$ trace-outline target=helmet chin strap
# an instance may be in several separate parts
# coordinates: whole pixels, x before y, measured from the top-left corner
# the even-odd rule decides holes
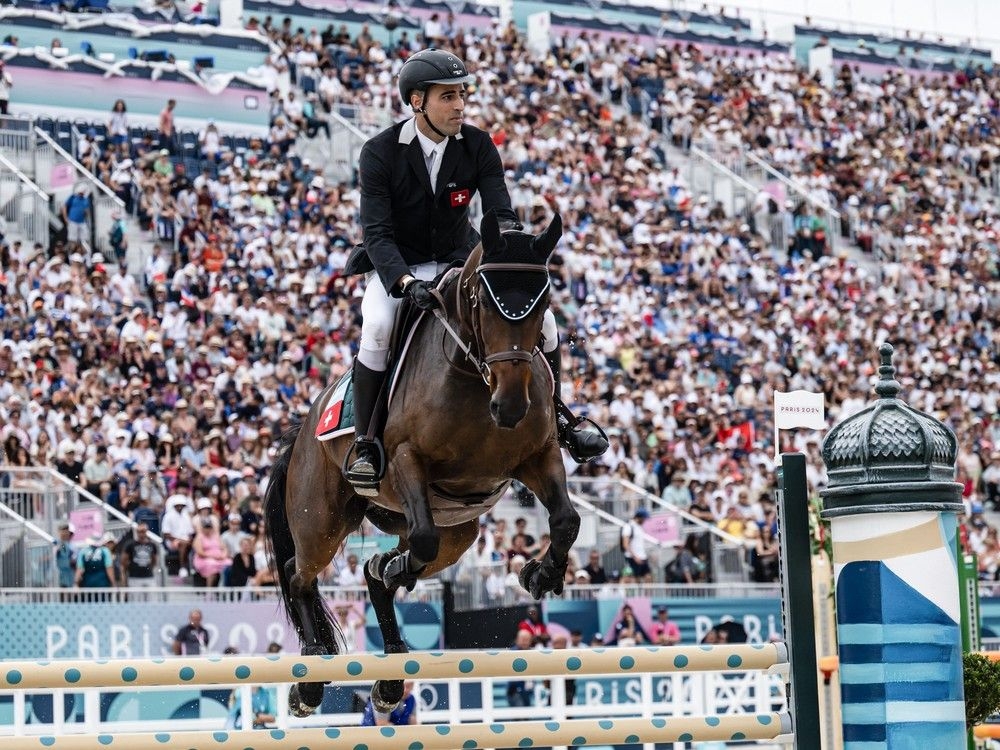
[[[442,139],[446,139],[450,137],[437,128],[431,120],[424,106],[422,106],[414,111],[422,115],[425,121],[432,131],[442,137]]]

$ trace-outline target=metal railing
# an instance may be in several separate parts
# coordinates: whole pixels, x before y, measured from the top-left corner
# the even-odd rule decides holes
[[[92,199],[92,220],[90,230],[92,248],[100,251],[108,257],[113,257],[110,241],[110,231],[115,220],[112,213],[120,210],[124,216],[125,204],[110,188],[100,181],[44,131],[35,126],[34,133],[37,138],[35,150],[35,166],[34,173],[38,182],[46,189],[53,193],[68,186],[60,185],[56,189],[51,181],[57,167],[72,169],[72,182],[67,188],[71,189],[76,182],[83,182],[89,189]]]
[[[31,243],[40,242],[44,248],[49,248],[50,226],[49,220],[52,204],[51,197],[40,188],[11,161],[0,152],[0,211],[8,225],[16,226],[19,233]]]
[[[358,122],[343,116],[335,109],[328,117],[328,123],[330,130],[330,147],[328,166],[328,170],[333,172],[332,177],[340,182],[352,183],[356,166],[359,161],[361,149],[370,136],[358,127]]]
[[[713,141],[697,141],[692,144],[691,154],[698,152],[705,155],[748,183],[755,195],[772,182],[780,183],[785,192],[786,199],[804,205],[809,211],[822,218],[826,226],[827,245],[830,252],[837,250],[843,239],[842,215],[836,208],[818,197],[805,185],[767,162],[744,144],[724,144]],[[785,206],[779,206],[779,212],[775,216],[782,219],[770,222],[771,233],[787,234],[784,218]],[[778,245],[772,238],[772,246],[787,250],[787,244]],[[787,243],[787,237],[783,236],[780,241]]]
[[[95,510],[99,513],[101,533],[111,533],[117,540],[136,525],[130,518],[50,468],[5,466],[0,477],[0,508],[6,518],[0,519],[0,553],[5,564],[0,571],[0,583],[5,586],[31,587],[58,584],[57,572],[54,567],[52,544],[55,540],[59,523],[70,520],[72,512],[83,509]],[[158,556],[157,578],[161,582],[165,580],[164,555]],[[8,554],[12,559],[23,559],[28,562],[22,567],[6,565]],[[163,544],[160,536],[150,533],[149,538],[158,545]]]
[[[713,203],[720,203],[728,216],[733,217],[739,216],[748,222],[752,219],[753,201],[759,189],[712,155],[693,144],[689,151],[690,156],[688,182],[693,191],[706,193]]]
[[[28,585],[37,586],[53,586],[57,584],[57,573],[52,552],[56,539],[39,527],[16,513],[4,505],[0,504],[0,583],[4,586]]]

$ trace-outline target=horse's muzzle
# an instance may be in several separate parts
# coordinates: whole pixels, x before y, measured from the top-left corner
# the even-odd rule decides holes
[[[523,419],[527,413],[530,402],[526,401],[514,406],[508,401],[502,401],[495,398],[490,401],[490,410],[491,416],[498,427],[502,429],[514,429]]]

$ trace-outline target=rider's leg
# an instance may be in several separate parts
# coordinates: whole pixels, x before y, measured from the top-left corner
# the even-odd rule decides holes
[[[387,294],[377,274],[371,272],[367,280],[367,285],[362,304],[362,322],[361,341],[353,372],[353,385],[356,435],[358,442],[354,460],[349,469],[349,474],[368,477],[374,482],[381,472],[378,449],[364,439],[369,429],[378,396],[385,380],[389,354],[389,345],[395,312],[400,302]],[[377,431],[374,437],[376,441],[381,437]]]
[[[581,462],[595,458],[603,454],[610,447],[607,440],[601,433],[590,430],[579,429],[576,424],[566,419],[557,408],[557,433],[560,443],[566,447],[574,458]],[[561,351],[554,317],[550,311],[546,311],[542,332],[543,336],[542,352],[552,371],[555,385],[554,397],[557,403],[561,403]]]

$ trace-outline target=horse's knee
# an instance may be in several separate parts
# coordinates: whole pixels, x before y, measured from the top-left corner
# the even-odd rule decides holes
[[[418,528],[409,534],[407,540],[412,559],[422,565],[432,562],[437,558],[440,541],[440,536],[435,528]]]

